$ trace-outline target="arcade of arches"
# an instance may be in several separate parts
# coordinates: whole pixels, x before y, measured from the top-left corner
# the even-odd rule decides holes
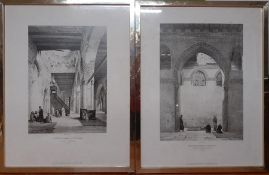
[[[179,130],[179,116],[183,115],[184,126],[187,128],[200,128],[204,127],[208,124],[212,125],[212,119],[216,115],[218,123],[222,125],[224,132],[240,133],[242,137],[243,129],[243,73],[242,66],[243,28],[241,24],[161,24],[160,39],[160,104],[160,112],[161,132],[174,132]]]
[[[44,26],[29,26],[29,61],[28,65],[29,69],[29,117],[31,111],[37,111],[39,106],[43,107],[44,115],[50,113],[51,115],[55,115],[55,111],[64,108],[66,114],[75,114],[79,115],[80,109],[95,110],[96,112],[96,118],[100,116],[100,120],[106,121],[106,95],[107,65],[106,56],[107,52],[106,27],[94,27]]]

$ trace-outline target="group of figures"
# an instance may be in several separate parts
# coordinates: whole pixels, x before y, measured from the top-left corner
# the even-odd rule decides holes
[[[52,114],[56,117],[68,116],[67,115],[67,114],[64,107],[61,109],[57,109],[55,111],[53,107],[52,111]]]
[[[83,120],[96,120],[96,110],[90,110],[84,109],[80,109],[80,119]]]
[[[222,125],[220,124],[215,127],[215,125],[213,129],[215,130],[213,131],[219,134],[222,134],[223,133],[222,130]],[[207,133],[211,133],[211,126],[209,123],[208,126],[207,124],[205,128],[204,128],[206,132]]]
[[[50,114],[48,112],[46,116],[44,116],[44,114],[43,110],[41,106],[39,106],[39,108],[38,112],[36,111],[34,112],[33,110],[30,114],[30,117],[29,122],[36,122],[47,123],[51,123],[52,121]]]

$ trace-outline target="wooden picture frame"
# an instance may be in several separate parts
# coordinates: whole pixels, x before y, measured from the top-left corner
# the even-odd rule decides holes
[[[25,0],[21,1],[17,0],[3,0],[1,7],[1,20],[0,25],[1,33],[0,42],[3,46],[0,48],[1,60],[0,58],[1,72],[0,82],[2,83],[0,95],[1,129],[2,130],[0,140],[1,146],[0,169],[0,173],[22,173],[26,174],[33,173],[44,173],[52,174],[59,173],[63,174],[67,173],[82,174],[86,173],[103,174],[221,174],[269,174],[269,134],[267,125],[269,121],[267,116],[269,100],[268,93],[268,57],[268,15],[266,2],[241,2],[237,1],[229,2],[200,2],[164,1],[130,0],[126,1],[122,0],[114,1],[109,0],[101,1],[69,1],[53,0],[45,1]],[[128,145],[129,153],[128,165],[124,166],[116,165],[107,167],[99,165],[91,166],[75,166],[71,164],[63,166],[19,166],[9,167],[5,166],[6,157],[5,149],[7,129],[5,119],[7,116],[6,104],[11,100],[6,100],[7,94],[7,90],[6,86],[8,79],[7,69],[6,64],[9,58],[5,56],[8,48],[5,42],[7,30],[5,30],[6,24],[9,20],[5,20],[6,6],[13,6],[22,7],[26,6],[37,7],[41,7],[45,6],[49,8],[58,6],[67,7],[97,7],[101,8],[105,6],[110,8],[125,7],[129,8],[129,24],[128,42],[129,48],[124,48],[128,50],[129,56],[124,58],[129,60],[129,65],[125,69],[125,75],[130,77],[128,84],[130,85],[129,99],[129,112],[124,117],[128,117],[129,121],[123,125],[130,130],[126,131],[129,136],[129,141]],[[259,9],[263,19],[259,21],[259,25],[263,30],[261,35],[264,37],[259,51],[260,56],[259,58],[261,65],[259,75],[263,74],[262,81],[259,81],[259,85],[262,89],[262,97],[259,102],[261,103],[261,113],[263,113],[263,136],[262,140],[263,144],[263,166],[213,166],[207,165],[202,167],[198,166],[189,167],[181,166],[162,166],[148,167],[143,165],[141,150],[143,142],[141,139],[143,134],[146,134],[143,128],[143,121],[152,115],[146,116],[143,113],[144,107],[139,103],[145,104],[143,100],[145,92],[143,88],[145,66],[149,66],[144,63],[143,51],[147,47],[143,47],[143,33],[141,29],[145,26],[141,17],[141,10],[148,8],[165,8],[207,8],[211,9],[218,8],[247,9]],[[150,65],[149,69],[154,70],[154,65]],[[158,52],[156,59],[160,57]],[[114,141],[112,144],[118,145]],[[117,39],[113,42],[119,42]],[[153,34],[156,31],[152,30]],[[157,52],[153,50],[153,53]]]
[[[11,173],[60,173],[81,172],[103,173],[107,172],[122,173],[134,172],[134,162],[133,129],[131,132],[130,115],[130,94],[129,82],[130,62],[133,58],[130,54],[130,39],[134,35],[130,32],[133,28],[131,9],[132,3],[125,1],[104,1],[100,2],[94,1],[81,3],[74,1],[27,1],[2,1],[1,12],[1,21],[3,52],[1,62],[3,69],[3,77],[1,77],[3,92],[1,96],[3,107],[2,113],[3,133],[1,137],[1,164],[0,172]],[[21,48],[20,52],[28,58],[35,47],[35,65],[40,68],[38,75],[43,83],[45,79],[41,69],[44,63],[40,62],[39,58],[51,49],[57,52],[69,52],[60,56],[56,54],[55,60],[61,57],[66,60],[71,59],[70,65],[78,70],[57,80],[57,76],[63,76],[58,71],[54,72],[51,68],[57,66],[51,61],[44,61],[54,65],[47,70],[53,79],[49,86],[57,87],[51,91],[50,101],[53,95],[60,96],[62,92],[68,94],[64,88],[68,86],[67,80],[69,75],[74,74],[73,89],[71,93],[77,101],[72,100],[73,96],[66,98],[69,110],[64,107],[57,109],[51,101],[48,112],[42,102],[37,116],[48,114],[54,123],[59,126],[60,120],[66,118],[79,120],[81,128],[76,129],[75,125],[62,127],[58,132],[54,124],[50,129],[33,125],[50,125],[51,120],[45,120],[40,121],[33,114],[24,125],[29,127],[21,130],[20,137],[26,138],[16,143],[20,145],[26,144],[27,136],[38,139],[45,138],[38,141],[46,145],[45,140],[49,140],[47,148],[54,142],[67,145],[61,148],[54,147],[56,152],[45,158],[48,153],[42,146],[38,149],[34,148],[27,154],[31,157],[20,156],[16,161],[15,153],[10,154],[8,149],[21,152],[14,144],[9,144],[11,133],[7,124],[8,116],[16,116],[8,114],[10,112],[7,101],[14,105],[17,97],[8,95],[12,75],[7,72],[12,64],[7,63],[16,58],[9,55],[9,49],[16,49],[9,46],[10,37],[16,33],[24,38],[18,41],[16,48]],[[31,107],[40,103],[29,96],[34,93],[30,83],[26,89],[22,90],[21,94],[30,94],[24,103],[32,111]],[[22,79],[32,80],[34,72],[27,67],[20,76],[20,84],[25,84]],[[90,52],[96,54],[94,72],[87,72],[87,62],[92,64]],[[93,100],[88,99],[91,92],[85,85],[97,85],[99,80],[104,88],[92,87],[92,91],[95,95]],[[75,160],[76,152],[83,155],[83,148],[79,146],[79,142],[92,150],[86,148],[85,155],[76,157],[81,161]],[[97,108],[103,113],[102,119],[97,117]],[[117,81],[125,82],[121,89],[117,87]],[[79,115],[80,111],[86,113],[89,117],[84,118]],[[85,72],[80,75],[79,70],[83,71],[79,64],[84,65]],[[72,104],[76,114],[78,118],[72,117]],[[75,50],[81,50],[81,56],[76,56]],[[118,31],[122,39],[115,40]],[[80,150],[70,152],[72,146]],[[68,72],[73,69],[67,66],[64,70]],[[21,115],[26,116],[29,111],[25,110]],[[17,25],[19,32],[10,25]],[[111,142],[103,145],[100,140]],[[29,14],[38,18],[29,19]],[[120,71],[112,74],[117,76],[109,76],[113,71]],[[80,91],[85,95],[74,95]],[[115,102],[115,98],[125,103]],[[123,96],[117,93],[117,91],[126,94]],[[117,127],[121,132],[116,135]],[[94,109],[90,107],[90,100],[93,105]],[[26,59],[29,67],[31,61]],[[122,19],[117,22],[111,19]],[[121,126],[115,127],[118,121]],[[93,138],[92,143],[86,142]],[[14,9],[17,15],[12,15]],[[97,99],[99,93],[101,102]],[[26,44],[28,49],[22,48]],[[123,52],[116,52],[119,48]],[[20,109],[25,108],[23,103]],[[31,144],[28,139],[28,148]],[[105,89],[102,97],[102,89]],[[117,41],[116,45],[111,42]],[[47,158],[52,155],[53,159]],[[65,156],[72,158],[68,160]],[[64,153],[65,148],[68,153]],[[84,156],[86,161],[83,163]],[[102,12],[106,11],[106,15]]]
[[[268,143],[268,137],[266,103],[263,103],[263,85],[267,87],[266,82],[267,58],[268,54],[267,43],[268,18],[266,2],[183,2],[171,1],[167,2],[159,1],[141,1],[136,4],[140,15],[137,22],[139,24],[137,41],[139,53],[137,53],[137,62],[139,69],[138,79],[141,80],[141,88],[138,92],[141,102],[141,109],[137,116],[141,122],[138,128],[142,130],[138,134],[139,141],[137,144],[137,172],[142,174],[151,173],[175,173],[182,174],[187,173],[191,174],[200,173],[225,173],[230,174],[235,173],[256,174],[268,172]],[[258,58],[262,69],[258,70],[259,74],[259,85],[257,86],[259,99],[258,101],[264,108],[259,108],[258,113],[260,120],[259,128],[263,127],[260,145],[264,150],[260,158],[264,163],[260,166],[250,165],[242,165],[238,166],[234,164],[219,164],[219,159],[213,159],[216,163],[212,162],[203,164],[201,159],[197,162],[191,162],[199,155],[207,160],[207,157],[195,149],[197,148],[207,152],[206,148],[200,146],[216,145],[205,140],[198,140],[192,139],[186,140],[186,144],[196,148],[186,154],[182,152],[187,150],[182,146],[184,141],[179,134],[170,134],[179,132],[181,128],[175,129],[180,126],[176,124],[170,127],[166,128],[168,124],[172,119],[168,117],[162,120],[160,111],[165,110],[162,103],[169,103],[174,95],[162,96],[162,91],[169,93],[173,92],[173,88],[163,90],[162,80],[163,76],[173,75],[176,73],[161,73],[163,69],[173,69],[176,65],[182,66],[179,60],[177,65],[174,59],[180,59],[181,48],[178,48],[180,44],[184,47],[189,42],[188,37],[192,36],[198,52],[213,54],[209,50],[205,49],[208,41],[203,38],[203,29],[210,27],[213,31],[213,24],[223,24],[217,20],[219,16],[228,17],[228,14],[224,15],[221,11],[222,8],[233,9],[250,9],[260,9],[260,30],[255,32],[259,34],[259,42],[261,47],[258,51],[260,55]],[[172,59],[170,67],[161,59],[162,51]],[[218,11],[216,14],[207,16],[210,10],[214,9]],[[160,46],[167,42],[169,53]],[[225,24],[237,24],[233,20],[223,22]],[[179,163],[178,159],[189,161],[189,164]],[[176,40],[176,34],[182,36],[183,40]],[[182,82],[187,81],[191,81],[187,78],[181,77]],[[162,130],[169,133],[162,137]],[[163,83],[172,83],[173,80],[165,82],[163,79]],[[207,36],[214,38],[208,31]],[[184,133],[186,138],[189,138],[188,133]],[[184,124],[190,125],[185,120]],[[202,23],[210,26],[205,27]],[[265,85],[263,80],[265,74]],[[183,149],[181,152],[176,149]],[[204,43],[199,46],[199,42]],[[206,74],[206,78],[211,79]],[[143,147],[143,142],[147,144]],[[170,112],[166,111],[163,115]],[[167,107],[167,110],[173,108]],[[265,113],[262,112],[265,107]],[[236,17],[237,10],[234,14]],[[218,29],[214,32],[218,33]],[[147,69],[150,65],[151,69]],[[185,108],[185,116],[187,113]],[[261,137],[258,133],[257,137]],[[174,44],[169,44],[169,41]],[[159,105],[161,106],[159,112]],[[246,46],[244,41],[244,47]],[[149,87],[151,83],[152,87]],[[180,158],[180,152],[182,157]],[[199,11],[201,9],[205,10]]]

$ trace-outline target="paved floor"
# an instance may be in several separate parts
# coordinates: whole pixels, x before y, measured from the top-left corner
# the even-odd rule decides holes
[[[161,140],[216,140],[216,136],[211,133],[207,133],[204,131],[182,131],[180,132],[169,132],[161,133]]]
[[[52,116],[52,122],[56,122],[57,123],[56,126],[59,127],[63,126],[68,127],[82,126],[81,125],[81,123],[77,120],[74,119],[79,117],[79,114],[73,113],[71,113],[70,116],[68,116],[56,117]]]
[[[59,117],[52,116],[52,123],[44,123],[34,122],[29,124],[29,133],[105,133],[106,131],[106,117],[107,116],[102,113],[96,113],[96,120],[87,120],[81,121],[79,118],[79,114],[73,113],[71,112],[69,116],[65,116]]]
[[[207,133],[204,131],[203,131],[199,130],[201,131],[197,131],[171,132],[165,132],[161,133],[160,138],[162,140],[184,140],[193,141],[212,140],[242,140],[242,134],[234,133],[229,133],[217,134],[213,132],[214,133]]]
[[[105,122],[100,120],[99,118],[101,117],[99,113],[96,113],[96,120],[92,120],[82,121],[79,119],[79,114],[73,113],[71,112],[69,116],[58,117],[54,117],[52,118],[52,122],[56,122],[57,123],[53,132],[56,133],[105,133],[106,131],[106,124]]]

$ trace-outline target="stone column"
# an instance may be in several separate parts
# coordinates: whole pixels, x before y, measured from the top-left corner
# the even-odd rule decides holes
[[[87,104],[86,107],[88,110],[94,110],[95,108],[95,102],[94,87],[94,79],[92,79],[87,85],[86,90],[87,88],[87,96],[85,100],[87,101],[86,104]]]
[[[175,131],[179,131],[179,118],[180,114],[179,107],[180,109],[179,98],[180,97],[179,88],[178,77],[177,72],[178,71],[174,70],[174,87],[175,95],[174,93],[175,111],[174,113],[175,117]]]
[[[228,95],[229,91],[229,82],[230,68],[223,71],[226,71],[224,72],[225,76],[224,78],[225,78],[223,85],[224,91],[223,107],[222,111],[223,109],[222,115],[223,127],[223,131],[227,132],[229,129],[228,111],[229,93]]]
[[[92,79],[90,83],[90,85],[91,89],[90,87],[91,93],[91,110],[94,110],[95,108],[95,100],[94,87],[94,80]]]
[[[224,83],[224,93],[223,106],[222,104],[223,108],[222,116],[223,126],[223,131],[226,131],[224,132],[228,131],[228,89],[227,84],[229,83]]]
[[[79,113],[80,113],[80,88],[79,84],[76,88],[76,112]]]
[[[82,108],[86,109],[87,107],[87,99],[86,101],[87,97],[88,92],[87,94],[87,88],[85,82],[86,81],[83,81],[81,86],[82,86],[81,90],[82,88],[82,94],[81,92],[82,96],[82,105],[81,103]]]

